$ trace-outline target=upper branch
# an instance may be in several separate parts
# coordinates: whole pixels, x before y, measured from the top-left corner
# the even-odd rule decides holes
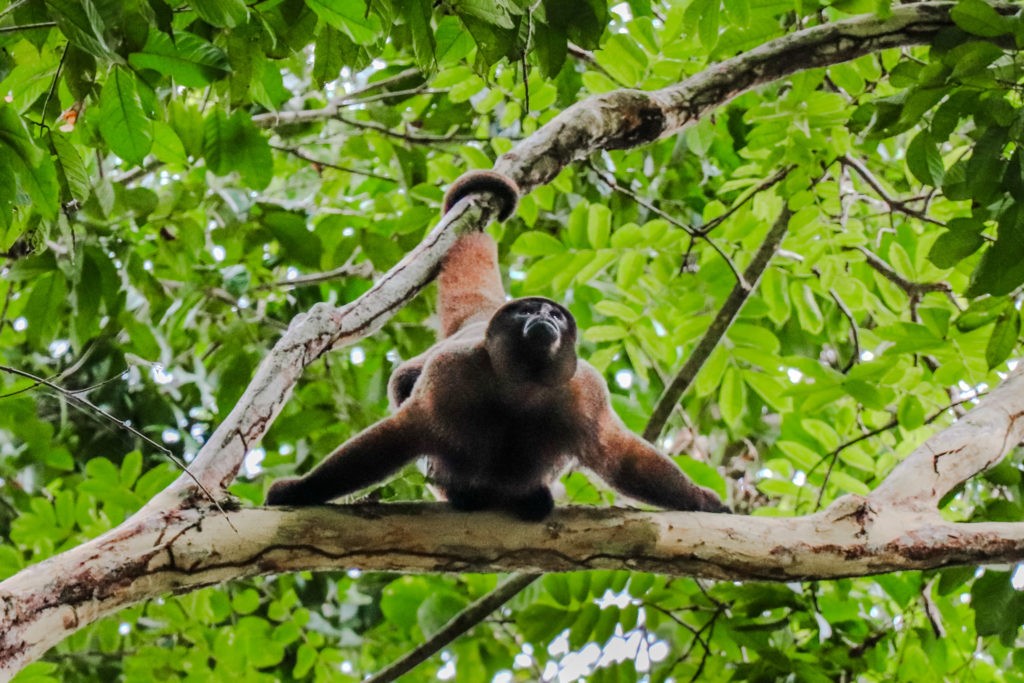
[[[804,29],[771,41],[740,55],[713,65],[678,84],[650,93],[634,90],[619,90],[593,97],[571,106],[499,159],[494,168],[513,178],[524,192],[550,181],[564,166],[602,149],[624,149],[647,143],[681,130],[743,92],[798,72],[837,64],[885,49],[927,43],[941,30],[954,25],[949,13],[954,3],[916,3],[895,7],[888,19],[867,15]],[[1017,5],[998,5],[996,9],[1007,14],[1021,11]]]

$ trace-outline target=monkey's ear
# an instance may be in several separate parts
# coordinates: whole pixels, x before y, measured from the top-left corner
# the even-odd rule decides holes
[[[267,505],[316,505],[359,490],[386,479],[422,453],[427,431],[406,411],[401,411],[395,415],[379,422],[344,443],[313,470],[303,477],[279,480],[270,487],[266,501]]]
[[[582,462],[618,491],[631,498],[667,509],[727,513],[731,511],[712,490],[693,484],[672,460],[645,441],[628,430],[609,407],[599,419],[599,446],[594,452],[581,456]]]

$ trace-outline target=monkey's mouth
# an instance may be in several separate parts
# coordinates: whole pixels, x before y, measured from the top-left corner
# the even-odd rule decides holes
[[[559,327],[553,320],[543,317],[536,317],[528,319],[523,327],[523,336],[531,341],[549,344],[557,340],[561,334]]]

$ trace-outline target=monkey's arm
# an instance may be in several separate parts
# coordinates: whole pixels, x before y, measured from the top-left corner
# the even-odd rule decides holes
[[[447,338],[471,321],[488,319],[505,301],[505,293],[501,280],[495,241],[488,235],[481,232],[462,235],[446,256],[438,279],[439,289],[439,309],[441,320],[441,338]],[[504,222],[514,211],[518,200],[519,190],[515,182],[509,178],[493,171],[471,170],[464,174],[449,187],[444,199],[442,213],[447,213],[459,200],[474,193],[487,192],[497,195],[502,206],[498,219]]]
[[[599,421],[599,446],[596,452],[582,462],[618,491],[634,499],[664,508],[678,510],[716,512],[731,512],[730,508],[722,503],[715,493],[690,481],[675,463],[648,443],[628,430],[614,414],[609,407]]]
[[[421,430],[405,411],[378,422],[344,443],[313,470],[303,477],[279,480],[270,487],[266,500],[267,505],[315,505],[367,487],[388,477],[421,454]]]
[[[470,233],[460,237],[445,257],[438,279],[439,296],[438,307],[441,319],[441,338],[446,338],[456,333],[469,322],[489,319],[493,313],[505,303],[505,293],[499,273],[497,249],[494,239],[485,233]]]

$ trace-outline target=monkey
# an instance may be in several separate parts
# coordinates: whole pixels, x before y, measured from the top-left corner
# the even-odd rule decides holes
[[[267,505],[314,505],[361,490],[387,478],[418,457],[426,456],[428,479],[455,510],[498,509],[526,521],[543,521],[555,507],[550,485],[571,465],[581,465],[630,498],[663,508],[692,511],[731,512],[712,491],[692,483],[673,461],[628,429],[611,407],[609,391],[601,373],[576,355],[577,323],[567,308],[551,299],[533,296],[507,301],[499,272],[496,242],[484,232],[461,236],[443,260],[439,275],[440,340],[424,353],[403,363],[393,373],[387,388],[393,414],[349,439],[304,477],[277,480],[268,490]],[[501,200],[500,220],[512,215],[520,192],[513,180],[491,171],[471,171],[454,183],[445,196],[443,214],[468,195],[489,191]]]

